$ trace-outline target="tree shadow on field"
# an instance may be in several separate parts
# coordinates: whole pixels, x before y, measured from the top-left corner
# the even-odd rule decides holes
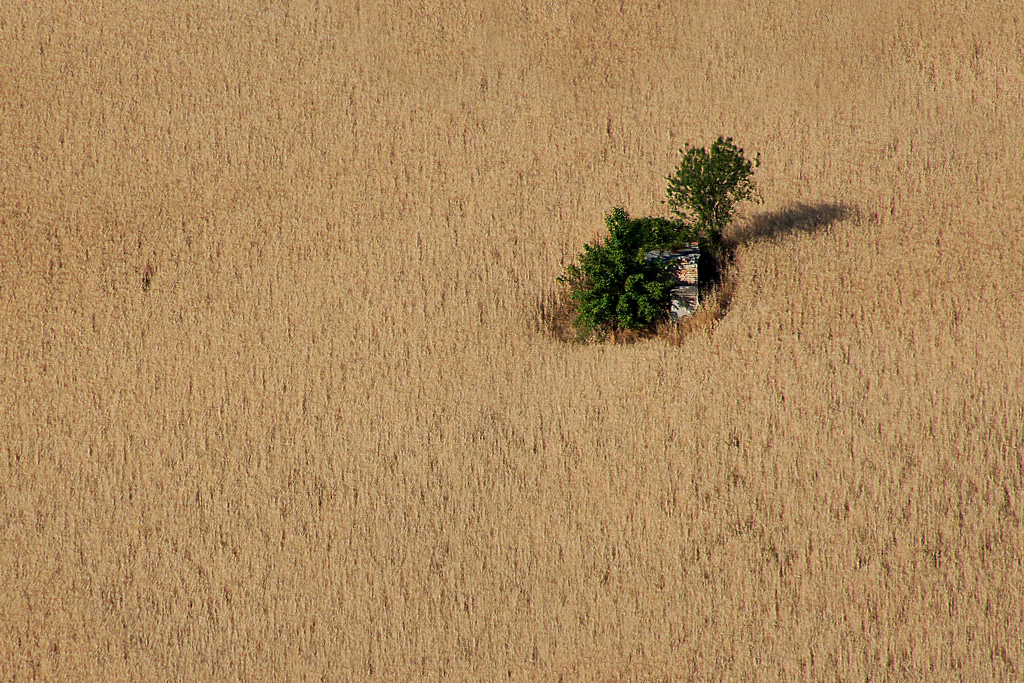
[[[754,215],[747,223],[734,225],[725,231],[723,242],[730,250],[742,244],[747,244],[763,239],[771,239],[799,233],[810,234],[824,230],[835,223],[857,215],[858,211],[854,206],[836,203],[822,203],[812,204],[796,203],[778,210]]]

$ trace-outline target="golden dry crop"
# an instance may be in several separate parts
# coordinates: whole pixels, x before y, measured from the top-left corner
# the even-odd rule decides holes
[[[0,679],[252,681],[1010,681],[1024,678],[1024,13],[1017,2],[746,2],[69,3],[4,1],[0,18]],[[564,344],[543,333],[538,311],[568,260],[600,232],[610,206],[654,214],[683,143],[706,144],[721,133],[763,159],[756,177],[766,201],[736,222],[735,288],[726,317],[684,338],[586,346]]]

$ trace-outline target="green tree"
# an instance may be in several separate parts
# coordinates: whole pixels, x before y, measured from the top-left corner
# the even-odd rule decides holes
[[[718,137],[709,150],[687,146],[687,150],[679,150],[683,157],[674,173],[668,176],[667,202],[672,212],[683,222],[691,225],[703,248],[717,247],[725,227],[733,218],[736,203],[747,200],[760,202],[752,177],[754,170],[761,162],[758,154],[752,161],[745,158],[743,149],[737,147],[730,138]]]
[[[559,281],[569,286],[571,299],[577,304],[576,326],[586,332],[594,330],[638,329],[651,326],[666,314],[670,301],[672,277],[665,265],[658,261],[644,261],[644,254],[659,246],[679,239],[686,227],[668,219],[647,217],[632,220],[623,208],[615,207],[605,218],[609,234],[603,243],[586,245],[576,264],[570,265]]]

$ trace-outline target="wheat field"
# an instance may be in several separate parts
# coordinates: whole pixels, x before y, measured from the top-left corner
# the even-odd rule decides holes
[[[347,2],[1,3],[0,24],[0,681],[1016,681],[1024,677],[1024,15],[1017,2],[770,2]],[[567,263],[600,232],[610,207],[661,215],[666,178],[685,143],[705,145],[722,134],[763,159],[755,177],[765,202],[745,208],[729,234],[738,243],[733,300],[722,320],[681,340],[565,345],[545,332],[540,309]]]

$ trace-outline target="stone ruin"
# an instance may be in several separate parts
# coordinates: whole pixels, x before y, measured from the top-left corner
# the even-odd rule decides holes
[[[676,283],[671,290],[671,317],[677,319],[693,314],[699,305],[699,291],[698,264],[700,256],[700,250],[696,242],[687,245],[663,251],[652,251],[645,254],[644,260],[649,262],[657,260],[667,264],[675,279]]]

